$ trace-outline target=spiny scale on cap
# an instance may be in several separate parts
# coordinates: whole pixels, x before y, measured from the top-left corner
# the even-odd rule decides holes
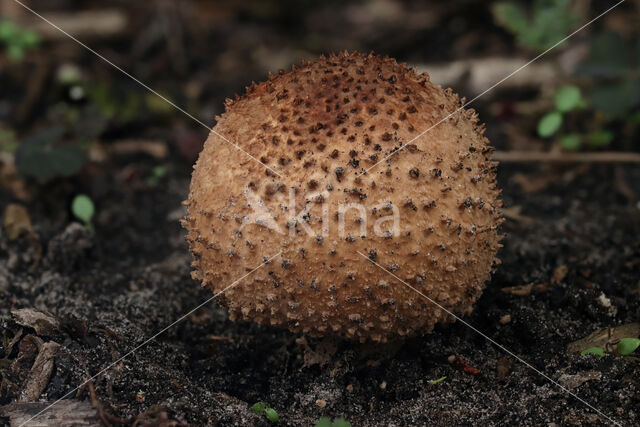
[[[283,253],[221,296],[233,319],[245,319],[315,335],[334,335],[361,340],[385,341],[393,337],[426,333],[438,322],[453,321],[451,317],[358,254],[364,254],[452,312],[463,314],[470,312],[495,264],[500,238],[499,191],[496,187],[496,163],[490,160],[491,148],[474,110],[461,110],[367,173],[367,169],[459,108],[462,101],[451,91],[432,84],[426,74],[419,74],[390,58],[346,52],[293,66],[292,71],[269,75],[268,81],[249,86],[243,96],[225,103],[226,109],[214,129],[280,175],[276,174],[211,133],[194,168],[188,202],[188,214],[184,221],[193,257],[193,276],[217,293],[274,254]],[[392,234],[393,221],[384,221],[374,233],[374,222],[398,210],[400,233]],[[290,221],[289,189],[295,188],[295,216],[307,205],[308,215]],[[340,212],[338,204],[358,203],[365,207],[364,213],[355,208]],[[329,220],[323,220],[323,206],[328,206]],[[338,223],[343,220],[345,225],[341,236]],[[308,236],[305,226],[316,235]],[[367,235],[360,232],[364,222]]]

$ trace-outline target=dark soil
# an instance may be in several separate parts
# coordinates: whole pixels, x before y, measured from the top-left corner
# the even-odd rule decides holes
[[[305,366],[304,357],[320,357],[333,343],[309,340],[307,346],[291,333],[251,324],[229,322],[224,311],[211,302],[94,379],[97,399],[111,412],[123,418],[133,417],[155,404],[164,405],[171,418],[191,424],[240,425],[268,424],[249,409],[254,402],[263,401],[277,410],[283,425],[313,425],[318,418],[343,416],[354,425],[577,424],[606,424],[606,420],[529,368],[511,358],[460,322],[439,327],[427,336],[384,345],[362,345],[339,341],[335,353],[326,357],[327,363]],[[502,263],[467,321],[554,379],[590,371],[600,372],[601,379],[586,382],[572,391],[615,420],[630,425],[638,424],[640,415],[638,364],[621,358],[567,354],[566,345],[599,328],[637,321],[640,298],[640,210],[613,191],[613,182],[621,176],[631,183],[638,183],[639,167],[618,168],[593,166],[566,181],[553,184],[537,194],[526,193],[512,181],[516,168],[502,166],[499,172],[506,207],[521,206],[520,217],[506,221]],[[177,218],[181,216],[180,202],[187,194],[189,169],[177,167],[157,187],[136,189],[113,178],[110,182],[93,182],[87,191],[98,195],[95,234],[71,222],[65,185],[83,186],[80,182],[52,184],[48,194],[30,205],[31,218],[43,249],[42,258],[34,269],[37,250],[27,239],[11,242],[0,236],[0,311],[8,337],[20,328],[11,321],[10,310],[25,307],[48,311],[62,323],[60,329],[46,339],[61,343],[51,380],[42,397],[50,401],[60,398],[212,295],[190,279],[190,257]],[[531,283],[549,285],[546,291],[525,296],[508,295],[500,288]],[[8,378],[17,384],[3,388],[0,404],[15,400],[21,378]],[[457,369],[447,360],[451,355],[463,357],[478,375]],[[612,303],[607,309],[599,299],[603,293]],[[79,399],[88,399],[86,386],[78,394]],[[504,325],[499,320],[508,313],[512,320]],[[136,400],[137,392],[144,392],[144,402]],[[12,360],[20,353],[17,348],[8,356]],[[442,382],[432,385],[430,381],[445,376]],[[532,168],[528,176],[543,175]],[[498,375],[497,364],[507,369]]]

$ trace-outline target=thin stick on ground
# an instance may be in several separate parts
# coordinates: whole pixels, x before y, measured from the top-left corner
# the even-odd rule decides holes
[[[554,152],[532,151],[495,151],[492,156],[494,160],[505,163],[640,163],[640,153],[632,152],[617,152],[613,151],[599,152]]]

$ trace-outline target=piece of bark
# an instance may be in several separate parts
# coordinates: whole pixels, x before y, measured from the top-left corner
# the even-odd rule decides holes
[[[19,398],[19,402],[28,402],[37,400],[48,384],[50,379],[54,364],[54,358],[60,346],[58,343],[52,341],[43,344],[31,368],[29,376],[24,386]]]
[[[12,310],[11,314],[15,321],[18,325],[34,329],[39,336],[50,337],[56,336],[60,331],[60,324],[58,320],[49,313],[31,308],[26,308],[22,309]]]
[[[9,426],[20,426],[27,422],[30,427],[59,426],[96,426],[100,425],[98,418],[97,410],[91,406],[89,402],[72,399],[59,401],[49,408],[48,408],[53,402],[13,403],[0,408],[0,417],[9,418]],[[29,420],[46,409],[45,413],[30,421]]]
[[[48,20],[68,33],[83,41],[119,37],[126,33],[127,27],[127,17],[122,11],[114,9],[110,10],[97,10],[75,11],[71,13],[60,12],[60,13],[53,12],[43,13],[41,15]],[[24,24],[35,30],[44,38],[50,40],[58,40],[69,39],[66,35],[43,20],[35,17],[29,22],[24,22]]]

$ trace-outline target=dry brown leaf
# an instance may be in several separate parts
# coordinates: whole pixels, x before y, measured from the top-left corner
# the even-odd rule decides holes
[[[502,288],[502,292],[510,294],[517,296],[527,296],[532,293],[536,294],[541,293],[548,291],[550,287],[549,284],[544,283],[542,284],[535,284],[531,284],[509,287]]]
[[[552,275],[551,282],[553,284],[558,284],[562,282],[565,278],[568,272],[568,268],[567,265],[563,264],[564,265],[557,266]]]
[[[5,208],[4,219],[4,226],[9,240],[15,240],[24,235],[35,236],[27,209],[23,205],[12,203]]]

